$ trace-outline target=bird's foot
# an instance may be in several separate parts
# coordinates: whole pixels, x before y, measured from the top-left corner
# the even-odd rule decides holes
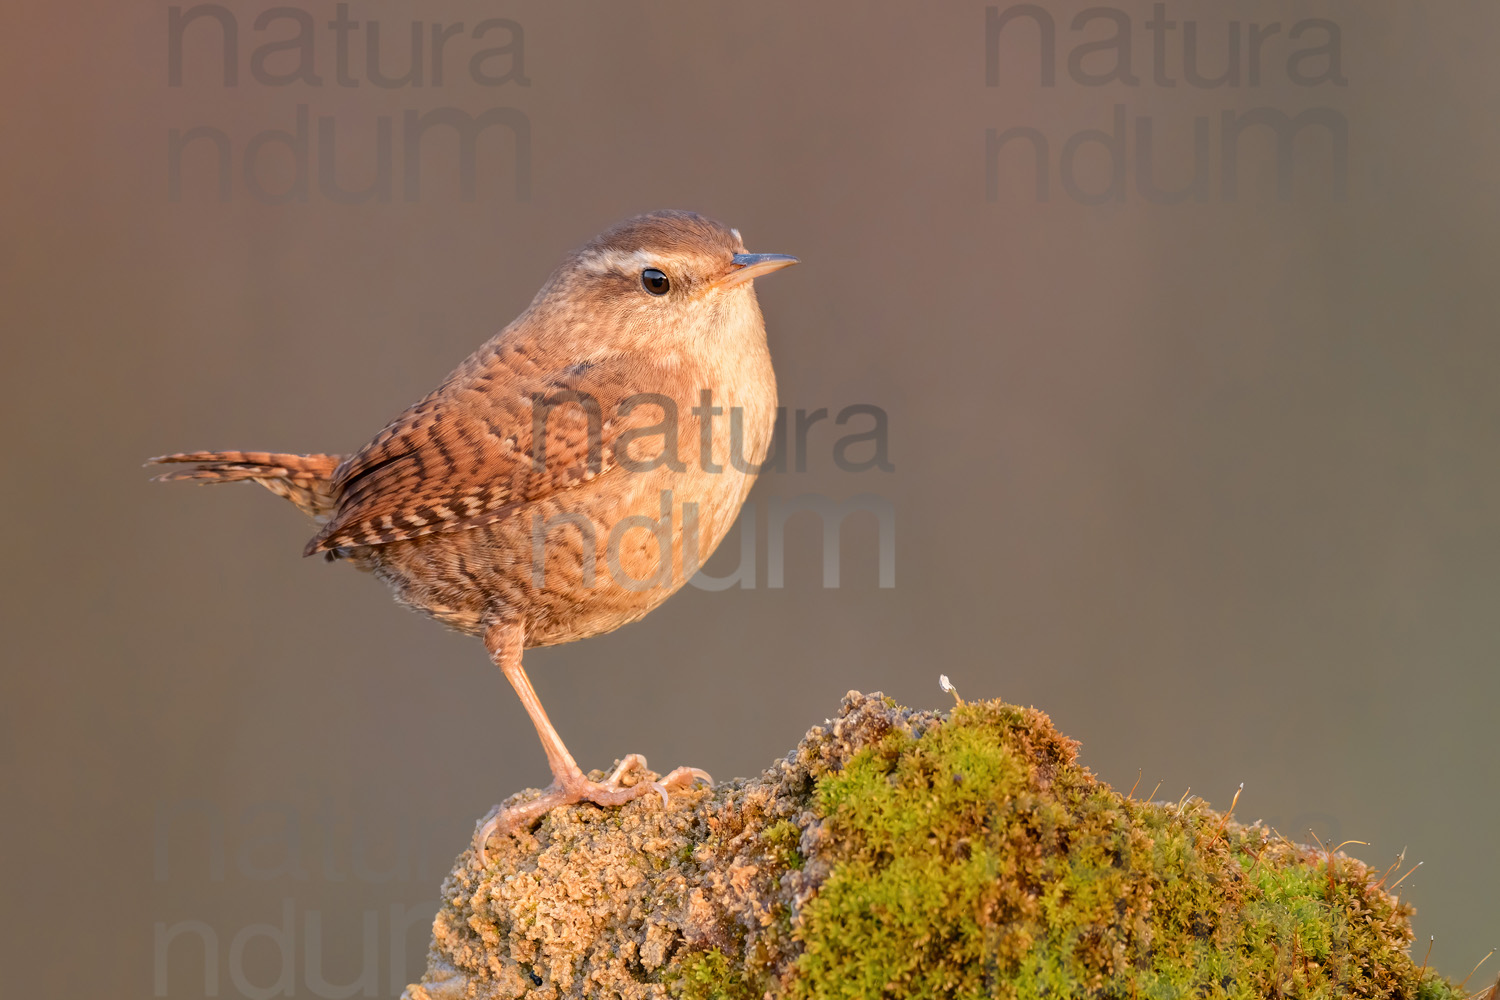
[[[475,833],[474,853],[480,866],[486,865],[485,846],[492,835],[522,829],[555,808],[584,801],[607,807],[616,807],[653,792],[660,795],[664,807],[669,803],[669,791],[688,788],[699,779],[712,786],[712,778],[705,770],[683,766],[658,779],[625,784],[625,779],[635,771],[648,772],[645,756],[630,753],[621,760],[610,775],[602,781],[594,781],[580,771],[558,776],[538,797],[504,808],[497,804],[487,815]]]

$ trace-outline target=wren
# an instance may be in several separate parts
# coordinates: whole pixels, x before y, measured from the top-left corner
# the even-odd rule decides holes
[[[304,551],[371,571],[393,588],[397,600],[467,634],[478,636],[518,694],[538,733],[554,779],[540,795],[491,812],[476,832],[475,853],[482,862],[489,835],[522,828],[558,806],[586,800],[609,808],[653,792],[661,795],[710,777],[697,768],[680,767],[656,781],[626,781],[646,760],[629,753],[603,782],[586,777],[552,726],[522,666],[523,649],[584,639],[638,620],[680,588],[713,551],[735,521],[771,444],[777,404],[775,379],[752,279],[798,262],[788,255],[747,253],[738,232],[691,212],[663,211],[632,218],[605,232],[566,258],[520,315],[354,455],[194,452],[161,456],[151,462],[188,465],[158,478],[209,483],[253,481],[290,500],[320,524]]]

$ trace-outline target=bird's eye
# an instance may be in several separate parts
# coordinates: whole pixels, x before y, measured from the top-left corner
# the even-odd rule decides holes
[[[670,287],[670,283],[666,275],[659,269],[652,268],[642,271],[642,285],[650,293],[658,296],[665,295]]]

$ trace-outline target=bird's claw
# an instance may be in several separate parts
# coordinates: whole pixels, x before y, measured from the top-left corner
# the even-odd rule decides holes
[[[678,767],[659,781],[665,788],[677,788],[684,789],[689,787],[696,781],[701,780],[711,788],[714,782],[710,774],[703,769],[691,767]]]
[[[679,767],[663,778],[649,783],[651,788],[659,794],[664,808],[670,804],[669,789],[686,789],[699,779],[712,788],[713,780],[709,773],[699,768]]]
[[[557,779],[537,798],[505,809],[500,804],[493,807],[476,830],[473,845],[475,858],[481,868],[487,864],[485,848],[490,837],[496,833],[518,828],[560,806],[587,800],[606,807],[619,806],[654,791],[660,796],[663,808],[670,804],[670,791],[686,789],[699,779],[711,787],[714,781],[709,773],[699,768],[678,767],[662,778],[627,786],[622,781],[633,769],[647,770],[647,759],[641,754],[629,754],[621,759],[609,776],[602,781],[593,781],[581,774]]]
[[[618,790],[623,787],[622,782],[625,776],[637,768],[643,772],[648,771],[648,764],[644,755],[632,753],[622,758],[608,777],[599,784],[612,791]]]

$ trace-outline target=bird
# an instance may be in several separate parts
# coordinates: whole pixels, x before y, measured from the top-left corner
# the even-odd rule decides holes
[[[350,455],[207,451],[162,455],[147,463],[174,467],[157,480],[207,483],[256,482],[310,514],[318,528],[303,552],[368,570],[391,587],[398,602],[479,639],[522,703],[540,739],[553,779],[537,796],[497,806],[477,825],[473,851],[482,864],[490,836],[525,829],[556,807],[585,801],[612,808],[654,792],[666,803],[669,792],[712,780],[703,769],[681,766],[655,781],[627,779],[647,765],[640,754],[626,754],[603,781],[585,775],[552,725],[522,665],[523,650],[593,637],[638,620],[683,587],[731,528],[772,444],[777,408],[776,381],[753,280],[799,262],[790,255],[747,252],[739,231],[693,212],[670,210],[639,215],[616,224],[564,258],[521,314],[462,362],[436,389],[406,409],[362,448]]]

